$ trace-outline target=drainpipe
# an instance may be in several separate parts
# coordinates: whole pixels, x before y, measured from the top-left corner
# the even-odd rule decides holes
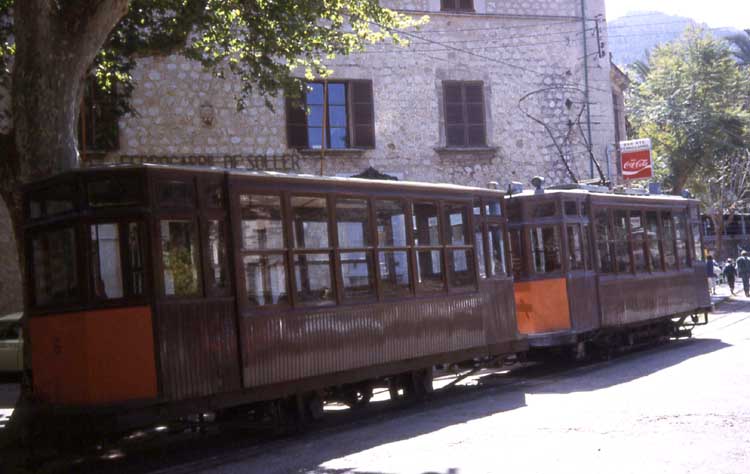
[[[585,88],[584,92],[587,121],[588,148],[593,149],[590,108],[589,87],[588,54],[586,23],[586,8],[585,4],[586,0],[581,0],[581,17],[582,23],[584,63],[584,88]],[[594,178],[594,166],[593,159],[590,157],[590,177]]]

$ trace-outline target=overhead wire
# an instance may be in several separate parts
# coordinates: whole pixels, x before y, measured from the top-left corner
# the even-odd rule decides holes
[[[544,77],[548,77],[548,74],[503,60],[475,52],[471,50],[454,46],[450,44],[444,44],[443,42],[426,38],[411,32],[395,28],[384,26],[377,22],[372,20],[366,20],[370,23],[391,32],[394,32],[404,36],[421,40],[428,43],[443,47],[447,50],[461,53],[491,62],[497,63],[506,67]],[[589,89],[607,93],[612,91],[589,86]],[[562,83],[561,86],[571,84]]]

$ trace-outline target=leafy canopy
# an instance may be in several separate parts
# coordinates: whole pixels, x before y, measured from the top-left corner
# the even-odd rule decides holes
[[[750,71],[738,68],[728,44],[699,29],[688,29],[680,40],[657,47],[650,56],[648,67],[639,66],[633,76],[639,79],[631,88],[628,97],[630,119],[638,137],[651,137],[658,160],[661,160],[666,172],[662,180],[676,192],[680,192],[687,184],[701,187],[705,177],[719,174],[726,168],[727,161],[743,155],[750,145],[750,116],[745,107],[750,89]]]
[[[426,17],[419,19],[380,7],[376,0],[130,0],[128,14],[119,23],[98,55],[91,68],[101,89],[111,91],[115,83],[120,84],[127,97],[132,89],[131,71],[138,55],[160,55],[178,53],[200,62],[220,78],[231,72],[242,80],[243,87],[237,99],[239,108],[253,91],[274,96],[281,90],[299,90],[301,82],[296,71],[304,71],[307,78],[330,74],[324,60],[361,50],[368,44],[384,41],[406,44],[406,40],[399,35],[400,30],[419,25],[427,21]],[[15,0],[0,0],[0,75],[8,78],[10,61],[15,51],[13,41],[12,8]],[[60,16],[69,13],[66,9],[81,8],[90,10],[101,6],[98,1],[78,0],[72,2],[57,2]]]

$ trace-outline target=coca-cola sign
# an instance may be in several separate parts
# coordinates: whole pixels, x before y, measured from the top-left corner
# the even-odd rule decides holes
[[[651,178],[653,175],[653,165],[651,153],[651,143],[650,139],[633,140],[620,142],[621,158],[621,166],[622,174],[624,179],[636,179]]]

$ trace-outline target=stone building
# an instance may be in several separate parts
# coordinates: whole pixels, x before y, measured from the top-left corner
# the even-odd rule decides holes
[[[591,157],[596,158],[606,179],[617,182],[616,154],[612,153],[617,136],[613,97],[618,97],[608,55],[604,0],[388,0],[380,4],[415,16],[429,15],[430,21],[419,30],[405,35],[412,43],[406,48],[385,44],[373,46],[363,52],[329,61],[333,74],[324,81],[312,82],[302,103],[281,96],[270,99],[274,110],[267,108],[262,97],[254,97],[243,111],[237,111],[235,98],[241,87],[237,80],[215,78],[198,64],[177,56],[140,58],[134,73],[136,85],[131,101],[136,114],[125,116],[103,133],[95,127],[108,126],[102,115],[107,108],[89,104],[81,155],[85,164],[147,162],[207,165],[344,176],[358,174],[371,167],[400,179],[480,185],[497,180],[503,187],[512,180],[527,183],[532,176],[543,175],[549,183],[562,183],[599,177]]]

